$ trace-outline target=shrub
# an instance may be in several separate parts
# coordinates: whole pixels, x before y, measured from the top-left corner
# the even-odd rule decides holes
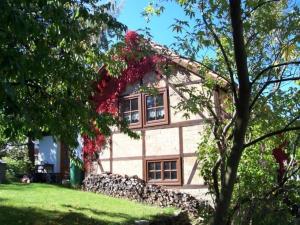
[[[8,182],[12,181],[16,181],[25,174],[27,174],[31,171],[32,167],[31,163],[28,156],[28,152],[26,147],[15,147],[8,149],[4,158],[3,156],[3,161],[6,162],[7,167],[6,178]]]

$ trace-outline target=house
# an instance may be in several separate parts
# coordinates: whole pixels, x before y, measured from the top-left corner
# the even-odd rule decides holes
[[[34,142],[35,143],[34,148],[34,157],[35,165],[37,166],[41,166],[48,165],[48,170],[53,173],[60,173],[63,162],[61,160],[61,154],[63,153],[63,149],[61,145],[60,141],[55,140],[52,136],[44,136],[43,138]]]
[[[67,146],[65,146],[63,142],[57,139],[52,136],[48,135],[38,140],[34,141],[34,164],[36,168],[36,172],[41,173],[47,172],[48,173],[55,174],[57,181],[64,179],[69,177],[70,161],[69,152]],[[80,159],[81,156],[82,142],[79,136],[78,138],[78,146],[75,150],[76,154]]]
[[[194,194],[202,194],[207,191],[207,186],[197,170],[200,162],[197,159],[197,152],[198,146],[205,124],[209,117],[207,111],[192,115],[188,118],[185,117],[185,112],[178,111],[174,108],[183,100],[187,97],[179,90],[181,86],[190,87],[203,88],[201,85],[203,79],[198,73],[200,65],[199,64],[177,56],[172,58],[173,69],[171,73],[175,76],[168,77],[161,73],[159,77],[155,71],[147,73],[142,79],[135,83],[126,87],[119,100],[119,116],[128,121],[130,128],[139,134],[141,138],[138,140],[132,139],[125,134],[121,133],[118,129],[114,129],[110,138],[110,142],[100,154],[98,160],[93,164],[94,168],[93,173],[109,172],[129,176],[136,175],[151,184],[158,184],[169,188],[176,189]],[[214,102],[216,112],[218,113],[222,94],[222,90],[216,87],[213,98],[210,100]],[[139,91],[141,86],[151,86],[157,88],[159,94],[153,96]],[[218,79],[212,72],[207,75]]]
[[[200,63],[190,61],[174,54],[167,55],[172,65],[172,76],[168,76],[164,74],[158,74],[157,71],[151,71],[145,74],[140,80],[127,86],[118,99],[118,103],[119,115],[122,119],[127,120],[131,129],[140,135],[140,140],[132,139],[127,135],[120,132],[117,128],[113,128],[109,143],[103,148],[97,159],[93,163],[92,173],[96,173],[109,172],[118,174],[131,176],[136,175],[151,184],[158,184],[169,188],[176,189],[193,194],[200,195],[207,192],[207,186],[203,178],[199,173],[199,163],[197,155],[198,145],[201,139],[201,135],[208,120],[210,121],[209,114],[205,111],[192,114],[187,118],[184,112],[176,110],[176,106],[182,101],[187,100],[187,96],[180,90],[183,87],[206,91],[202,84],[204,78],[200,76],[198,72],[201,67]],[[221,104],[225,93],[221,87],[215,87],[211,99],[213,103],[216,114],[220,115]],[[55,163],[56,172],[64,173],[63,166],[63,154],[62,148],[58,146],[55,159],[50,156],[48,162]],[[50,137],[40,141],[40,156],[47,156],[43,152],[47,149],[51,149],[52,144],[48,141]],[[139,91],[141,86],[145,87],[155,87],[158,91],[157,95],[146,94]],[[220,78],[211,72],[206,75],[218,81]],[[223,79],[219,83],[226,83]],[[158,46],[153,46],[157,49],[161,48]]]

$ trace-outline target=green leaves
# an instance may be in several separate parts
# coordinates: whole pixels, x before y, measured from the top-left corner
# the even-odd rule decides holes
[[[81,4],[76,1],[31,1],[21,0],[15,1],[5,0],[0,2],[0,71],[1,79],[0,102],[0,127],[0,137],[6,140],[8,139],[12,141],[24,137],[30,133],[35,137],[39,137],[45,132],[61,137],[68,143],[74,144],[79,133],[90,128],[89,120],[98,117],[93,111],[93,107],[88,100],[92,90],[92,82],[98,80],[97,68],[101,62],[104,54],[102,50],[106,43],[96,41],[101,31],[110,29],[110,35],[117,35],[124,30],[125,26],[117,22],[109,13],[110,5],[95,4],[93,0]]]
[[[150,2],[144,9],[142,13],[142,14],[146,19],[147,20],[149,21],[151,16],[155,16],[153,15],[159,16],[165,9],[166,8],[162,5],[156,4],[154,2]]]
[[[285,1],[261,1],[249,0],[237,1],[215,0],[175,0],[183,9],[185,16],[176,16],[174,23],[170,26],[173,30],[176,42],[172,45],[176,52],[185,57],[199,62],[199,76],[203,79],[197,88],[191,88],[187,85],[179,89],[185,98],[176,106],[176,110],[183,111],[188,117],[188,113],[207,113],[210,120],[206,131],[203,135],[199,148],[199,157],[201,161],[201,173],[215,193],[218,212],[215,218],[221,225],[221,217],[226,214],[225,202],[230,201],[231,184],[225,183],[229,176],[234,183],[235,177],[234,167],[239,167],[232,205],[232,218],[226,218],[228,225],[233,220],[232,224],[273,224],[286,218],[287,224],[292,224],[292,216],[287,213],[288,206],[279,196],[286,199],[281,192],[266,197],[266,193],[277,185],[277,166],[272,155],[272,150],[283,140],[273,135],[254,146],[243,148],[241,143],[250,143],[260,137],[275,131],[281,130],[286,127],[299,126],[300,111],[299,102],[299,75],[300,69],[297,63],[288,63],[300,61],[300,41],[299,36],[300,10],[298,1],[293,0]],[[220,113],[216,108],[211,96],[216,87],[221,105]],[[296,140],[298,130],[284,134],[287,140]],[[298,193],[287,197],[297,199],[300,195]],[[243,126],[247,128],[246,137],[242,134]],[[292,147],[288,145],[287,153],[291,154]],[[291,188],[291,180],[289,179],[286,187]],[[249,105],[247,96],[251,93]],[[224,80],[228,85],[223,89]],[[241,19],[236,17],[241,11]],[[218,171],[212,175],[213,168]],[[202,88],[207,91],[195,91]],[[237,159],[242,155],[241,162]],[[267,220],[260,220],[264,216]],[[281,191],[285,193],[284,186]],[[248,125],[248,113],[250,114]],[[219,203],[218,197],[222,198]],[[220,191],[221,195],[216,194]]]

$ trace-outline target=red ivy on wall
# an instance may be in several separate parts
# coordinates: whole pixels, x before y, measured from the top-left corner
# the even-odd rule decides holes
[[[95,93],[92,97],[92,100],[95,105],[95,109],[97,113],[108,113],[116,117],[118,113],[118,98],[122,92],[126,89],[127,85],[133,84],[141,79],[146,74],[152,71],[155,71],[157,64],[165,62],[163,57],[156,54],[145,54],[144,49],[145,43],[141,37],[134,31],[130,31],[125,34],[124,44],[121,48],[118,55],[113,58],[126,63],[126,68],[122,71],[120,76],[116,77],[111,76],[105,68],[105,66],[100,69],[99,74],[101,77],[99,82],[95,86]],[[94,128],[95,136],[92,138],[87,135],[83,135],[83,152],[85,168],[89,167],[90,162],[95,152],[100,151],[106,142],[106,138],[99,130]]]

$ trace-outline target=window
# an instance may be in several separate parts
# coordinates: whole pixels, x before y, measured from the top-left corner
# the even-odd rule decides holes
[[[180,158],[174,158],[172,159],[152,160],[150,159],[146,160],[146,176],[147,182],[152,183],[169,184],[176,185],[180,185],[181,183],[181,169]]]
[[[139,117],[138,102],[138,98],[132,98],[134,99],[129,99],[124,101],[124,108],[123,117],[127,120],[129,124],[134,123],[138,123],[140,119]]]
[[[130,128],[138,128],[150,126],[168,124],[168,110],[167,97],[167,93],[166,89],[159,89],[159,93],[153,96],[141,93],[142,94],[137,94],[124,97],[121,99],[120,112],[123,119],[128,121]]]
[[[148,174],[149,180],[160,180],[161,178],[161,162],[149,162],[148,165]]]
[[[177,170],[176,161],[165,161],[164,163],[163,161],[164,171],[164,179],[168,179],[172,180],[177,179]]]
[[[143,98],[144,102],[144,124],[143,124],[145,127],[150,126],[168,124],[168,104],[167,93],[166,89],[160,89],[158,94],[153,96],[145,94]]]
[[[147,121],[150,121],[164,119],[165,114],[164,109],[164,107],[163,94],[160,94],[156,96],[146,96],[146,115]]]
[[[140,95],[134,95],[123,98],[121,101],[121,114],[122,118],[128,122],[130,127],[140,127],[141,125],[141,99]]]

